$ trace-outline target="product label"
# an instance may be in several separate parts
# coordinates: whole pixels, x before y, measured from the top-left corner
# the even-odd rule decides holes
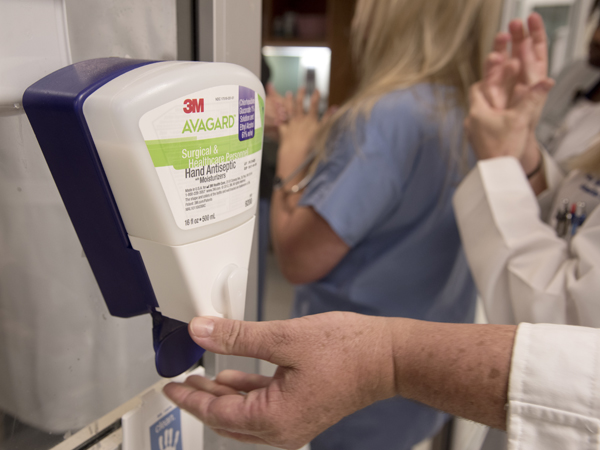
[[[146,113],[140,118],[140,128],[177,225],[182,229],[189,229],[224,220],[251,208],[258,199],[264,113],[264,101],[256,92],[243,86],[227,85],[199,91],[165,104]]]
[[[169,413],[164,415],[158,420],[150,426],[150,436],[151,450],[182,450],[181,427],[181,412],[179,408],[174,408]]]

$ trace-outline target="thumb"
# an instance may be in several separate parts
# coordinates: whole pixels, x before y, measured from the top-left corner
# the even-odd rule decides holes
[[[196,344],[209,351],[220,354],[250,357],[266,360],[277,364],[274,352],[277,343],[282,343],[287,340],[282,322],[278,321],[264,322],[254,322],[233,320],[215,317],[195,317],[190,323],[188,328],[190,335]]]

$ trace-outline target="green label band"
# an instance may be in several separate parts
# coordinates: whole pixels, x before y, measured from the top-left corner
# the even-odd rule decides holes
[[[155,167],[173,166],[177,170],[185,169],[226,162],[253,154],[261,150],[263,128],[255,129],[255,135],[251,140],[239,141],[237,134],[218,138],[206,139],[187,138],[156,140],[145,141]]]

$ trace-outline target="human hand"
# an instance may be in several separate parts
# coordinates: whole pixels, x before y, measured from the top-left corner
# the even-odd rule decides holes
[[[286,122],[288,118],[287,110],[286,110],[284,97],[280,95],[271,83],[266,84],[265,115],[265,134],[273,140],[279,140],[279,126]]]
[[[537,163],[530,160],[531,152],[526,149],[534,145],[535,157],[540,158],[535,141],[531,142],[536,119],[553,84],[552,80],[546,79],[527,89],[516,103],[505,109],[494,108],[487,99],[484,93],[483,82],[475,83],[470,90],[470,106],[469,113],[465,121],[465,130],[478,159],[484,159],[502,156],[513,156],[520,160],[526,173],[530,172]]]
[[[548,64],[547,38],[542,18],[538,13],[532,13],[528,19],[529,35],[525,30],[523,24],[520,19],[514,19],[509,24],[510,34],[501,32],[497,34],[494,41],[493,50],[488,56],[485,64],[482,90],[491,107],[503,109],[519,101],[528,88],[547,78]],[[512,51],[509,56],[508,43],[512,43]]]
[[[512,44],[512,55],[520,61],[521,69],[518,82],[514,90],[515,101],[519,101],[520,97],[526,94],[529,88],[541,82],[547,83],[548,77],[548,50],[547,37],[542,17],[537,13],[533,13],[527,18],[528,34],[524,28],[523,23],[519,20],[512,20],[509,26]],[[531,125],[526,144],[521,156],[520,161],[525,173],[531,173],[540,163],[541,154],[539,150],[535,132],[547,95],[546,94],[533,111],[532,109]]]
[[[311,96],[308,110],[304,111],[304,100],[306,93],[305,88],[300,88],[295,96],[290,92],[286,93],[285,106],[289,120],[285,123],[281,124],[279,128],[280,140],[280,145],[278,153],[277,170],[278,174],[281,178],[285,178],[295,170],[307,157],[312,149],[316,135],[322,125],[329,118],[329,112],[320,121],[318,112],[320,99],[320,94],[318,90],[314,90]]]
[[[482,159],[498,156],[512,155],[520,160],[525,172],[529,173],[539,163],[540,155],[535,137],[535,129],[548,92],[554,83],[546,77],[547,65],[547,45],[543,22],[538,14],[534,13],[529,18],[530,36],[526,35],[523,25],[518,19],[510,23],[511,34],[499,33],[496,37],[493,51],[486,60],[484,79],[471,88],[471,107],[465,123],[466,131],[478,157]],[[507,46],[512,39],[513,45],[512,57],[508,55]]]
[[[265,444],[288,449],[299,448],[344,417],[376,401],[394,396],[394,370],[391,332],[386,318],[367,316],[343,312],[333,312],[284,321],[262,322],[243,322],[210,317],[193,319],[190,325],[190,334],[197,344],[211,352],[260,358],[279,365],[273,377],[267,377],[228,370],[220,373],[214,381],[198,376],[189,377],[183,384],[171,383],[164,387],[165,394],[180,407],[192,413],[219,434],[246,442]]]
[[[544,25],[543,20],[539,14],[534,12],[527,18],[528,33],[525,29],[521,20],[517,19],[511,21],[509,25],[512,47],[512,56],[521,62],[521,69],[518,82],[530,86],[537,84],[548,76],[548,50],[547,37]]]

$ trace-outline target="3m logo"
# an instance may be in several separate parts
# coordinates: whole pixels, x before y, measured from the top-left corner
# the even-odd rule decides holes
[[[183,110],[185,114],[204,112],[204,100],[205,99],[202,98],[198,99],[188,99],[184,100],[184,104],[185,106]]]

